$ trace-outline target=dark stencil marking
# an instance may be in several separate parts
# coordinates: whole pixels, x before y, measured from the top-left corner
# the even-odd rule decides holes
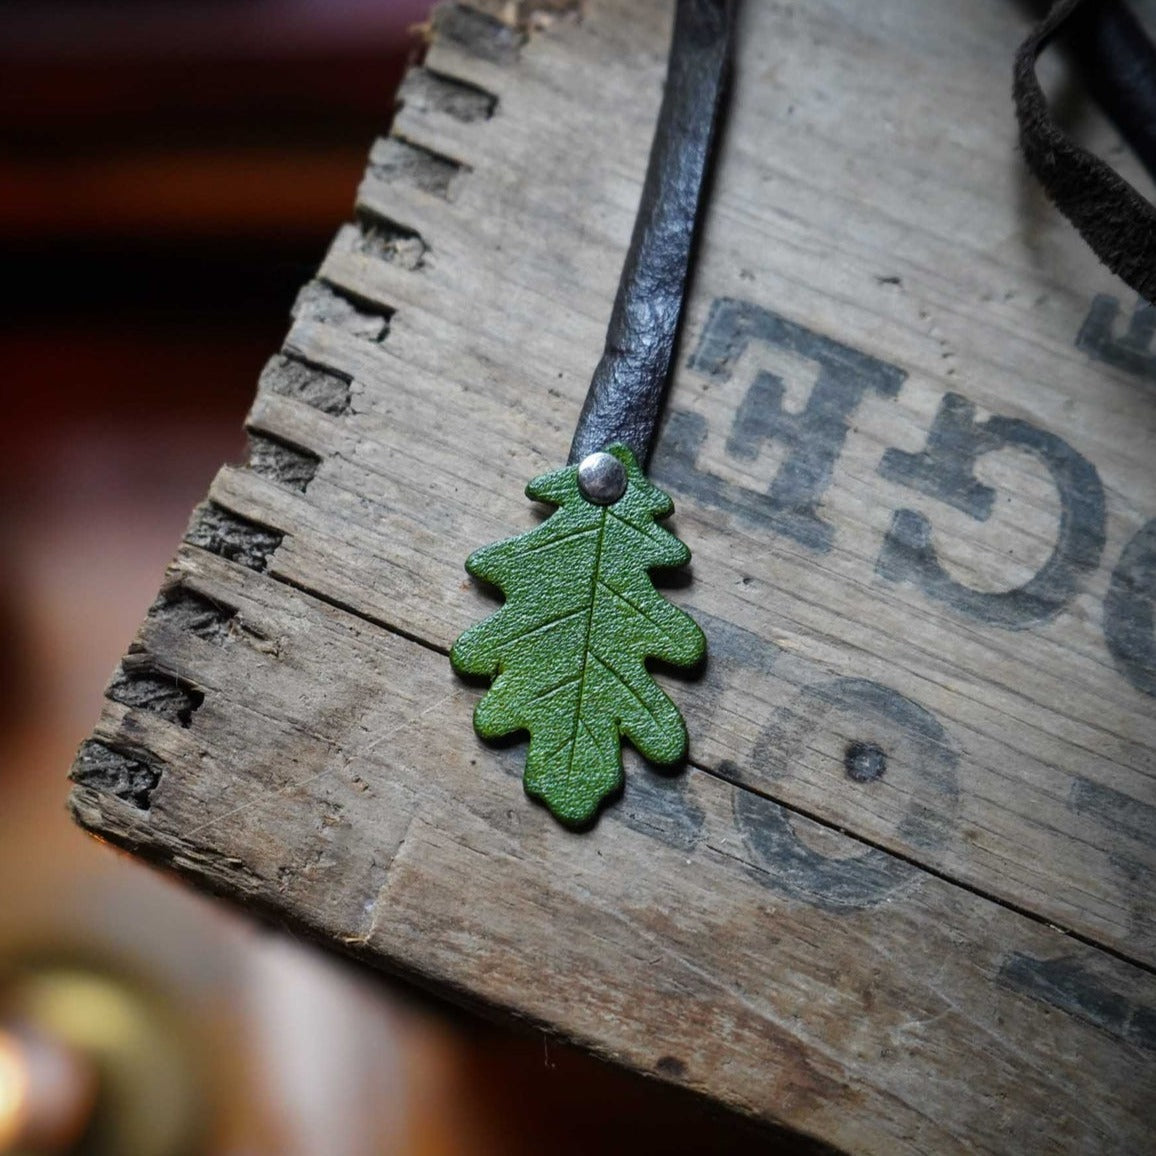
[[[1020,448],[1034,453],[1047,467],[1060,497],[1061,513],[1057,543],[1043,567],[1023,586],[1004,592],[981,592],[952,579],[937,558],[929,520],[911,508],[896,511],[876,565],[876,573],[891,581],[916,583],[926,595],[982,622],[1017,630],[1053,618],[1074,598],[1084,577],[1097,569],[1104,546],[1106,510],[1103,488],[1096,468],[1060,437],[1022,420],[996,416],[981,423],[974,422],[975,406],[957,394],[945,395],[922,453],[914,454],[889,448],[880,463],[880,475],[954,506],[981,521],[990,515],[995,493],[973,477],[978,457],[1005,448]]]
[[[957,777],[958,753],[946,731],[931,712],[891,688],[867,679],[841,678],[804,687],[790,704],[779,710],[760,735],[754,747],[750,772],[735,769],[738,781],[756,786],[767,777],[775,779],[788,775],[803,752],[815,745],[815,737],[831,726],[832,716],[851,716],[839,729],[841,735],[853,728],[860,736],[850,738],[844,749],[842,769],[849,778],[869,790],[880,779],[899,748],[942,802],[935,811],[912,799],[898,827],[898,833],[908,844],[928,848],[942,847],[954,827],[959,798]],[[860,887],[864,902],[878,902],[882,895],[870,900]]]
[[[791,414],[784,409],[785,384],[778,375],[763,370],[755,376],[737,410],[726,448],[732,457],[754,461],[765,441],[778,441],[787,447],[788,453],[765,495],[755,494],[695,468],[706,433],[705,421],[697,416],[671,413],[653,465],[659,481],[689,493],[700,501],[784,535],[813,550],[824,553],[832,547],[833,529],[817,512],[850,428],[850,419],[868,392],[887,398],[895,397],[907,373],[753,304],[732,299],[715,300],[701,340],[689,363],[690,367],[718,381],[728,380],[739,357],[752,342],[761,342],[810,361],[817,366],[817,377],[804,410]]]
[[[1081,777],[1075,779],[1069,792],[1068,805],[1077,814],[1092,816],[1116,832],[1150,847],[1156,845],[1156,806],[1123,793]]]
[[[756,859],[755,878],[794,898],[835,910],[876,905],[914,877],[903,861],[873,847],[852,858],[832,859],[802,843],[793,825],[796,821],[821,829],[753,793],[760,780],[788,773],[800,750],[807,746],[832,711],[851,712],[864,732],[882,740],[858,739],[850,744],[857,772],[867,772],[862,789],[868,789],[888,757],[886,748],[902,744],[943,799],[942,809],[933,811],[912,800],[899,826],[900,835],[915,846],[936,847],[944,842],[958,806],[957,753],[944,729],[930,712],[890,688],[867,680],[847,678],[803,688],[792,705],[782,710],[760,736],[753,755],[754,773],[726,759],[718,766],[718,775],[737,786],[734,803],[735,822]],[[733,661],[747,670],[770,674],[782,653],[780,648],[752,632],[694,608],[693,612],[707,635],[712,665]]]
[[[691,799],[687,776],[659,772],[638,760],[634,760],[635,765],[627,769],[624,797],[615,809],[627,827],[645,835],[654,837],[674,849],[689,852],[697,846],[705,823],[704,811]]]
[[[770,674],[782,652],[780,647],[749,630],[696,607],[690,611],[707,636],[710,660],[712,664],[719,661],[732,661],[748,670],[763,674]]]
[[[296,319],[323,323],[342,330],[352,335],[378,344],[388,336],[390,320],[393,310],[325,282],[315,280],[307,283],[300,291],[293,307],[293,315]]]
[[[222,642],[229,636],[230,624],[236,613],[236,609],[222,605],[182,585],[178,584],[163,590],[148,612],[149,619],[163,622],[180,632],[189,633],[212,642]]]
[[[421,190],[444,199],[448,198],[453,180],[464,169],[461,164],[412,142],[393,136],[377,140],[372,150],[369,167],[371,175],[387,183]]]
[[[485,748],[491,751],[496,758],[499,766],[504,773],[511,777],[521,779],[524,772],[525,750],[523,743],[509,738],[499,740],[490,741],[479,739],[479,742],[485,742]]]
[[[319,456],[260,433],[250,432],[247,466],[253,472],[290,489],[304,493],[313,479],[321,460]]]
[[[996,495],[993,488],[981,483],[974,476],[975,461],[981,454],[1002,448],[1002,444],[989,428],[990,422],[980,428],[974,423],[975,406],[960,395],[948,393],[942,400],[928,435],[927,448],[920,453],[914,454],[892,448],[885,451],[877,472],[883,477],[952,505],[978,521],[987,521],[992,511]]]
[[[150,762],[117,751],[97,740],[88,740],[81,745],[69,776],[73,782],[116,797],[143,811],[149,809],[152,794],[160,782],[161,770]]]
[[[1156,381],[1156,351],[1152,347],[1156,329],[1156,306],[1142,299],[1138,300],[1126,330],[1117,337],[1116,328],[1121,308],[1120,302],[1112,296],[1099,294],[1094,299],[1076,340],[1076,346],[1094,359],[1144,378]]]
[[[844,753],[844,768],[848,776],[854,781],[864,783],[880,779],[885,772],[887,765],[886,752],[875,743],[854,741],[848,744]]]
[[[357,251],[414,272],[424,267],[429,247],[418,232],[363,208],[358,210],[356,221],[358,236],[355,246]]]
[[[295,357],[277,354],[268,361],[260,377],[259,388],[280,395],[292,397],[333,416],[344,416],[350,410],[351,380],[349,376],[311,365]]]
[[[1156,519],[1152,519],[1143,526],[1127,544],[1113,573],[1104,604],[1104,630],[1106,642],[1117,668],[1134,687],[1146,694],[1156,696],[1156,544]]]
[[[203,704],[204,694],[187,681],[157,670],[148,659],[130,655],[116,672],[106,690],[106,697],[130,707],[147,710],[186,728],[191,724],[193,713]]]
[[[1117,1038],[1149,1051],[1156,1051],[1156,1008],[1140,1004],[1112,989],[1080,964],[1074,955],[1047,960],[1014,951],[1002,963],[997,980],[1006,987],[1065,1012],[1106,1031]]]
[[[684,1076],[686,1072],[686,1064],[681,1060],[673,1056],[663,1056],[657,1062],[655,1066],[657,1071],[662,1074],[676,1078],[680,1078]]]
[[[758,739],[754,757],[759,769],[777,778],[789,774],[797,754],[811,744],[814,736],[833,712],[846,713],[861,721],[862,731],[896,735],[896,741],[910,743],[922,776],[945,801],[958,798],[957,769],[959,756],[944,727],[930,711],[895,690],[872,680],[846,677],[804,687],[792,703],[780,710]],[[851,754],[853,748],[871,758],[873,750],[882,754],[888,744],[854,739],[845,754]]]
[[[408,72],[398,94],[401,104],[422,111],[443,113],[465,124],[490,119],[497,105],[497,96],[467,82],[422,68],[414,68]]]
[[[878,849],[870,848],[855,856],[844,859],[831,858],[807,846],[799,836],[798,827],[826,830],[809,820],[793,815],[782,807],[744,788],[735,788],[733,806],[736,826],[755,862],[749,866],[749,873],[763,884],[788,897],[830,911],[858,910],[876,905],[913,882],[922,874],[917,868]]]
[[[746,522],[775,529],[765,495],[727,481],[709,473],[699,471],[696,464],[701,449],[706,441],[708,430],[706,419],[700,414],[667,409],[653,454],[650,473],[654,481],[664,488],[677,490],[691,495],[704,505],[718,509]]]
[[[434,27],[436,39],[453,44],[467,52],[492,63],[506,65],[516,62],[525,39],[524,33],[474,8],[456,4],[439,6],[434,12]]]
[[[265,571],[269,558],[282,542],[284,535],[241,517],[209,501],[198,507],[194,512],[184,540],[191,545],[207,550],[238,564],[257,571]]]

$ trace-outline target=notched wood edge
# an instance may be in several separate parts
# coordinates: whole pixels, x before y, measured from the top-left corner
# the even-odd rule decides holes
[[[317,365],[298,355],[284,350],[272,356],[261,372],[258,384],[258,394],[265,392],[294,399],[333,417],[346,416],[351,410],[352,376],[328,367]]]
[[[508,5],[492,3],[449,3],[439,5],[434,11],[428,33],[429,38],[447,42],[459,49],[493,64],[508,65],[516,62],[526,41],[526,33],[515,23],[511,24],[497,15],[508,10]]]
[[[98,801],[110,797],[142,813],[149,811],[152,796],[159,784],[163,773],[163,764],[154,756],[100,739],[90,738],[81,744],[68,778],[76,785],[70,796],[69,806],[75,820],[88,830],[103,837],[108,834],[105,825],[89,823],[87,811],[78,809],[82,800],[88,800],[103,815]]]
[[[153,862],[186,872],[211,889],[226,887],[202,862],[174,861],[154,847],[157,832],[134,835],[164,772],[164,762],[118,738],[90,737],[80,747],[71,770],[70,810],[80,826]],[[133,710],[144,710],[186,728],[205,697],[199,689],[166,669],[162,660],[148,651],[142,628],[106,688],[105,699]],[[195,508],[184,537],[185,543],[255,572],[265,572],[287,531],[252,520],[210,499]],[[380,182],[448,200],[468,166],[425,146],[392,133],[372,147],[368,170]],[[339,420],[352,410],[353,377],[332,367],[313,363],[285,347],[265,365],[257,389],[297,400]],[[317,277],[302,288],[292,310],[294,319],[317,323],[376,344],[387,340],[393,309]],[[188,632],[207,641],[225,643],[239,630],[258,645],[264,641],[260,633],[239,622],[236,609],[218,604],[171,576],[148,613],[145,625]],[[416,273],[422,268],[431,245],[419,231],[399,219],[359,203],[353,222],[357,252]],[[526,36],[482,12],[450,4],[435,15],[434,34],[490,61],[514,62]],[[323,460],[312,450],[250,425],[246,470],[299,494],[307,490]],[[467,124],[489,120],[499,97],[468,80],[417,66],[407,76],[411,99],[415,91],[431,110]],[[238,863],[226,865],[230,884],[246,870]],[[134,815],[126,828],[118,814],[126,806]]]
[[[499,96],[481,86],[453,75],[424,65],[409,69],[398,91],[398,108],[415,107],[424,112],[443,113],[464,124],[487,120],[492,117],[497,106]]]
[[[183,541],[258,572],[265,572],[271,556],[284,540],[285,534],[234,513],[210,499],[198,506],[194,512]]]
[[[585,5],[585,0],[467,0],[462,6],[478,10],[506,26],[519,29],[527,34],[549,27],[560,18],[581,18]]]
[[[463,163],[396,132],[392,132],[376,141],[371,149],[366,173],[387,186],[409,188],[446,200],[451,200],[456,179],[469,169]]]

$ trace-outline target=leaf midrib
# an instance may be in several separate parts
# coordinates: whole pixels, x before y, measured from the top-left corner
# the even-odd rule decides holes
[[[583,706],[585,694],[587,669],[590,657],[594,607],[600,573],[601,559],[606,527],[607,510],[605,507],[600,510],[595,558],[590,581],[587,616],[583,641],[582,667],[579,675],[580,685],[578,701],[571,732],[570,747],[566,773],[566,784],[569,789],[574,771],[578,730],[583,721]]]

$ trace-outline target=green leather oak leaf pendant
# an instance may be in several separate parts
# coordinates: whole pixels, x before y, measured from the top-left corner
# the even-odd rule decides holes
[[[451,650],[451,663],[460,674],[493,677],[492,686],[475,708],[474,724],[481,737],[492,739],[527,730],[531,736],[523,781],[527,793],[545,803],[558,819],[570,825],[584,825],[622,782],[621,740],[624,736],[651,762],[670,765],[686,756],[687,732],[678,708],[652,678],[645,662],[651,658],[687,668],[705,657],[705,636],[691,617],[658,594],[649,575],[650,569],[680,567],[690,560],[690,549],[656,521],[673,513],[672,499],[646,479],[629,448],[616,444],[599,457],[618,475],[618,490],[602,490],[590,501],[579,482],[579,466],[570,466],[536,477],[526,488],[527,496],[559,507],[545,522],[531,531],[477,550],[465,563],[470,575],[497,586],[507,597],[502,608],[460,636]]]
[[[622,782],[621,739],[626,738],[648,761],[668,765],[686,757],[687,731],[680,712],[647,670],[648,658],[687,668],[703,659],[707,643],[696,622],[657,593],[649,571],[686,565],[690,550],[657,522],[673,513],[672,499],[648,481],[643,471],[656,430],[687,290],[691,252],[727,74],[737,0],[677,0],[668,74],[635,224],[603,346],[575,431],[567,467],[539,476],[527,485],[527,496],[558,507],[546,522],[529,532],[475,551],[465,563],[469,573],[498,587],[507,598],[502,608],[460,636],[450,652],[457,672],[494,679],[474,713],[475,728],[484,739],[530,732],[523,786],[566,824],[583,826]]]

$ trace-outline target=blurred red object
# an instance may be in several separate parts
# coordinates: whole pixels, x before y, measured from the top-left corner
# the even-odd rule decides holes
[[[192,233],[215,237],[246,232],[269,235],[290,229],[314,233],[320,221],[331,221],[338,198],[346,212],[367,144],[388,122],[392,97],[407,54],[416,42],[411,28],[428,14],[429,0],[263,0],[257,3],[120,2],[7,4],[0,8],[0,138],[5,147],[0,165],[0,240],[21,242],[70,236]]]
[[[29,462],[71,429],[113,419],[120,430],[145,426],[156,417],[240,420],[262,360],[277,347],[296,289],[313,272],[335,227],[348,217],[369,146],[389,125],[397,83],[408,59],[421,47],[415,29],[428,15],[431,0],[215,0],[205,3],[140,0],[87,3],[0,3],[0,250],[7,290],[0,326],[1,387],[8,421],[0,424],[0,469],[25,485]]]

